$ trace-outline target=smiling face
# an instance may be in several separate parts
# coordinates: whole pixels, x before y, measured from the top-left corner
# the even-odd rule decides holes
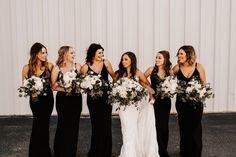
[[[126,53],[124,56],[123,54],[122,60],[122,64],[124,67],[125,68],[131,67],[131,59]]]
[[[178,51],[177,58],[178,56],[178,63],[182,63],[182,64],[186,62],[187,60],[187,56],[185,51],[181,49]]]
[[[93,59],[93,60],[98,61],[102,61],[104,56],[103,51],[103,49],[98,49],[95,53],[95,55]]]
[[[43,62],[47,61],[47,57],[48,55],[46,49],[43,47],[39,53],[38,51],[37,58],[37,59]]]
[[[73,49],[74,48],[68,48],[70,49],[66,52],[65,56],[65,60],[69,61],[70,62],[74,62],[75,57],[75,53]]]
[[[163,54],[159,53],[157,53],[155,62],[156,66],[164,66],[164,62],[165,60]]]

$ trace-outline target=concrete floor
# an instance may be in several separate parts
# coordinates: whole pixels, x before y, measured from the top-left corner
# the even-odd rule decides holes
[[[203,124],[203,148],[202,157],[236,157],[236,113],[222,113],[218,114],[204,114],[202,122]],[[27,157],[28,148],[29,140],[31,129],[32,118],[27,116],[20,117],[15,116],[11,117],[0,117],[0,157]],[[80,131],[77,156],[80,157],[85,157],[89,147],[91,131],[90,119],[82,116],[80,126]],[[175,115],[171,115],[170,122],[170,134],[168,150],[171,157],[179,157],[179,134],[178,129],[177,120]],[[117,157],[119,153],[122,142],[121,138],[120,123],[118,116],[114,116],[113,121],[112,129],[113,133],[113,157]],[[51,120],[50,139],[50,143],[52,148],[57,118],[58,117],[53,116]]]

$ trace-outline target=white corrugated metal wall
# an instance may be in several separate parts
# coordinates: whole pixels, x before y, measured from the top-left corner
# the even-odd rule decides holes
[[[171,51],[171,59],[174,64],[176,63],[176,53],[179,47],[185,44],[190,44],[194,46],[197,52],[198,57],[198,61],[202,63],[206,69],[207,79],[213,86],[215,91],[215,99],[210,101],[205,109],[206,112],[229,112],[236,111],[236,65],[234,61],[236,57],[236,0],[127,0],[0,0],[0,50],[1,58],[0,65],[1,69],[0,78],[0,85],[1,89],[0,100],[0,115],[22,115],[31,113],[29,107],[27,99],[18,98],[17,89],[21,83],[21,71],[23,64],[27,64],[29,48],[36,41],[42,42],[48,49],[50,62],[55,62],[58,48],[63,45],[70,45],[75,48],[78,62],[83,64],[87,47],[92,42],[96,42],[102,44],[105,49],[105,56],[112,62],[114,70],[116,69],[122,52],[129,50],[135,52],[138,58],[138,62],[139,68],[143,71],[153,64],[156,51],[164,49]],[[87,113],[86,107],[84,107],[83,113]]]

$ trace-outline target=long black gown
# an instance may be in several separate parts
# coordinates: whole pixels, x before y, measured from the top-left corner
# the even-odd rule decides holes
[[[202,147],[202,125],[201,123],[203,111],[203,105],[200,101],[197,105],[196,103],[191,101],[185,102],[182,101],[179,95],[177,95],[176,102],[176,107],[178,115],[179,128],[180,132],[180,153],[182,157],[201,157]],[[197,63],[196,63],[194,72],[193,73],[191,77],[187,78],[184,76],[180,68],[178,72],[177,71],[177,76],[178,80],[181,80],[189,82],[193,77],[199,80],[200,82],[200,75],[197,69]]]
[[[169,118],[171,106],[171,99],[167,97],[163,98],[157,95],[155,98],[154,109],[156,124],[157,140],[159,148],[159,153],[160,157],[169,157],[167,150],[168,145],[169,133]],[[156,89],[159,84],[165,80],[163,79],[161,79],[154,70],[153,70],[150,77],[151,81],[151,85],[153,89]]]
[[[33,119],[32,130],[30,140],[28,157],[51,157],[51,150],[49,146],[49,133],[50,119],[53,108],[54,102],[53,93],[49,84],[46,88],[48,89],[46,91],[47,95],[45,96],[38,96],[38,101],[32,101],[32,97],[30,95],[30,107],[32,111],[33,115]],[[51,78],[47,78],[46,74],[46,70],[38,77],[43,77],[48,79],[49,83]]]
[[[82,95],[74,92],[76,90],[72,90],[72,94],[70,95],[69,95],[65,92],[58,91],[56,95],[56,108],[58,117],[57,124],[56,132],[54,142],[54,153],[55,157],[76,157],[78,139],[79,131],[79,127],[80,117],[82,109]]]
[[[87,97],[87,103],[90,115],[91,120],[92,130],[91,145],[88,154],[89,157],[111,157],[112,153],[112,144],[111,123],[111,119],[112,107],[111,105],[107,103],[108,96],[105,90],[104,93],[102,97],[92,98],[89,94]],[[108,72],[106,67],[104,63],[103,62],[103,67],[101,73],[101,78],[106,81],[108,81]],[[95,72],[89,67],[88,71],[93,71],[95,75],[99,75]]]

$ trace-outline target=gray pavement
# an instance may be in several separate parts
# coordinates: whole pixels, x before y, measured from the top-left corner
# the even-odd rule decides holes
[[[204,114],[202,122],[203,124],[203,148],[202,157],[236,157],[236,113],[220,113],[216,114]],[[0,116],[0,157],[27,157],[28,147],[31,128],[32,118],[29,116],[16,116],[6,117]],[[85,157],[88,150],[90,141],[91,129],[90,121],[89,117],[81,117],[80,130],[77,157]],[[179,157],[179,135],[177,122],[176,115],[171,115],[170,122],[170,135],[168,149],[170,157]],[[122,144],[120,126],[120,121],[118,117],[114,115],[113,120],[112,128],[113,134],[113,157],[117,157],[119,153]],[[53,116],[51,119],[50,138],[50,144],[52,148],[53,142],[55,132],[57,117]]]

